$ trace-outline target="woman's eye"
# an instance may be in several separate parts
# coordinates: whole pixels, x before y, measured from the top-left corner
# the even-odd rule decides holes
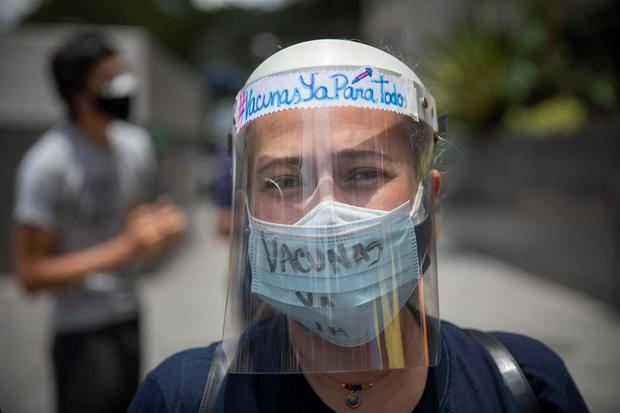
[[[302,180],[299,176],[289,175],[284,175],[271,178],[265,178],[266,185],[268,189],[277,189],[281,190],[294,189],[300,187],[302,184]]]
[[[374,169],[360,169],[362,170],[357,170],[353,172],[350,176],[350,180],[355,181],[367,181],[371,180],[373,181],[383,177],[383,173],[381,171]]]

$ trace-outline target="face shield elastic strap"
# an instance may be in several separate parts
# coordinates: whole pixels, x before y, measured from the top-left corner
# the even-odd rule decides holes
[[[433,231],[433,226],[430,214],[427,214],[425,218],[418,224],[414,226],[416,236],[418,255],[420,262],[421,274],[423,275],[429,267],[431,263],[430,254],[429,254]]]

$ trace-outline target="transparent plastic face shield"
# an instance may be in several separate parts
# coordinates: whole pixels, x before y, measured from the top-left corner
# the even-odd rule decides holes
[[[346,372],[403,368],[436,364],[438,360],[438,314],[434,225],[434,200],[432,184],[433,130],[424,123],[391,111],[354,107],[320,107],[288,110],[267,114],[244,125],[233,138],[235,174],[233,225],[223,347],[231,373],[252,373]]]

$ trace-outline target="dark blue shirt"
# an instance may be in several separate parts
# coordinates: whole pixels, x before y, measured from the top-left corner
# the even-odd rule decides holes
[[[422,397],[413,413],[440,412],[450,413],[473,412],[519,412],[514,398],[504,384],[498,369],[488,353],[478,342],[459,328],[447,322],[442,322],[441,333],[441,364],[429,369],[427,383]],[[147,375],[130,407],[129,412],[197,412],[200,404],[213,353],[216,346],[215,342],[208,347],[188,350],[176,354],[166,360]],[[332,411],[316,396],[302,374],[279,375],[275,374],[228,374],[216,401],[216,411],[247,413],[256,412],[328,412]],[[545,345],[528,337],[509,333],[496,332],[492,334],[505,345],[517,361],[528,380],[544,412],[580,413],[589,411],[561,359]]]

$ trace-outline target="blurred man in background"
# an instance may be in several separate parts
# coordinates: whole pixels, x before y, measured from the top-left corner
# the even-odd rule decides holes
[[[232,158],[224,148],[219,148],[217,154],[218,172],[213,190],[213,196],[217,209],[217,218],[216,229],[219,236],[229,237],[232,224],[232,200],[233,184],[232,169],[233,165]]]
[[[131,264],[142,258],[156,254],[172,244],[185,229],[185,215],[170,202],[156,197],[156,162],[146,131],[127,122],[135,81],[119,54],[101,34],[91,32],[78,34],[55,51],[51,61],[52,76],[67,111],[67,117],[41,137],[21,161],[18,172],[15,214],[16,230],[14,242],[15,268],[24,289],[30,293],[48,290],[53,292],[53,359],[59,412],[125,412],[139,381],[139,304],[134,285],[129,276]]]

